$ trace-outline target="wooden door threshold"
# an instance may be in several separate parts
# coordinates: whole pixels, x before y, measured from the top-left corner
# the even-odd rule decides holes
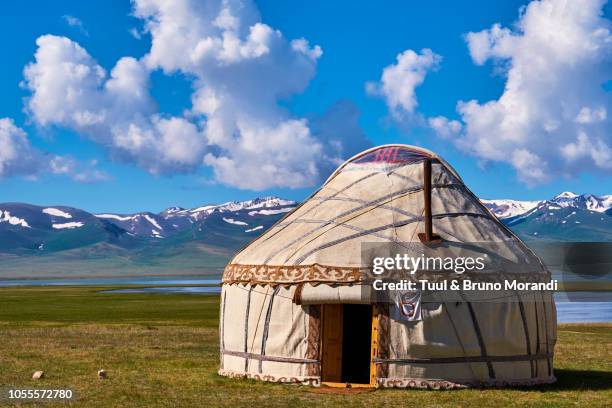
[[[324,386],[332,388],[343,388],[347,389],[360,388],[374,388],[377,386],[374,384],[368,384],[354,383],[332,382],[327,382],[325,381],[320,384]]]

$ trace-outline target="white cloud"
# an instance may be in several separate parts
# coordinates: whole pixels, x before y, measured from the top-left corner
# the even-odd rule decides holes
[[[607,110],[602,106],[597,108],[593,108],[585,107],[581,108],[578,114],[575,119],[576,122],[582,124],[588,124],[593,123],[600,122],[605,120],[607,116]]]
[[[511,163],[515,168],[520,169],[519,173],[519,178],[528,183],[540,183],[546,181],[550,178],[546,163],[542,163],[539,157],[528,150],[523,148],[517,148],[512,153],[511,158],[510,156]]]
[[[445,139],[449,139],[459,134],[463,127],[459,121],[455,120],[449,120],[448,118],[441,116],[437,116],[428,119],[428,123],[431,128],[434,129],[439,136]]]
[[[80,162],[69,156],[51,156],[45,164],[50,172],[56,175],[65,175],[80,183],[92,183],[106,181],[110,179],[110,176],[105,172],[97,168],[98,163],[95,159],[85,163]]]
[[[95,92],[100,85],[105,75],[105,71],[93,61],[86,51],[77,44],[66,38],[49,35],[38,37],[36,42],[38,47],[35,56],[36,62],[28,65],[24,70],[26,85],[34,93],[28,102],[28,107],[37,123],[44,125],[55,123],[67,124],[81,121],[84,117],[93,116],[97,111],[97,107],[93,106],[91,101],[83,97]]]
[[[323,54],[319,46],[311,47],[305,39],[289,41],[278,31],[261,22],[257,10],[250,2],[226,1],[216,3],[180,2],[169,4],[162,1],[136,1],[135,14],[145,20],[145,26],[152,36],[152,47],[145,59],[151,69],[160,68],[169,73],[177,71],[196,77],[196,89],[192,97],[192,114],[206,117],[205,133],[208,143],[214,148],[205,155],[204,163],[212,167],[218,181],[242,188],[261,189],[278,186],[301,187],[315,184],[323,175],[321,169],[325,164],[323,153],[325,142],[312,133],[306,119],[294,118],[278,105],[278,100],[304,90],[316,70],[316,61]]]
[[[0,118],[0,178],[8,177],[16,175],[34,175],[38,170],[39,154],[29,143],[26,133],[15,125],[13,120],[8,118]]]
[[[78,18],[74,16],[70,15],[63,15],[62,18],[67,24],[71,27],[77,28],[81,33],[87,36],[89,35],[88,31],[86,30],[84,25],[82,21]]]
[[[346,131],[354,124],[342,125],[342,136],[335,137],[333,147],[324,136],[313,131],[308,119],[291,116],[278,102],[304,90],[316,72],[317,59],[323,54],[321,48],[302,38],[290,41],[279,31],[263,23],[255,6],[251,1],[227,0],[204,2],[193,0],[135,0],[133,14],[144,21],[144,31],[151,36],[151,49],[140,60],[128,56],[119,60],[109,74],[78,44],[64,37],[46,35],[39,38],[35,61],[26,67],[24,84],[32,93],[26,107],[37,124],[67,127],[106,147],[113,157],[136,163],[151,173],[162,174],[193,171],[203,165],[211,166],[218,181],[243,188],[298,187],[313,185],[325,176],[331,165],[353,153],[349,147],[363,142],[363,133]],[[149,92],[149,74],[158,68],[166,74],[181,73],[193,83],[192,106],[181,116],[169,117],[159,112]]]
[[[309,57],[314,60],[318,59],[323,55],[323,51],[319,45],[315,45],[314,47],[310,47],[309,42],[303,38],[299,38],[301,39],[292,40],[291,45],[292,49]]]
[[[161,117],[155,113],[155,105],[149,93],[149,71],[140,61],[130,57],[122,57],[108,75],[83,48],[68,38],[47,35],[37,38],[38,48],[35,55],[35,61],[24,68],[25,86],[33,92],[27,103],[27,109],[39,125],[57,125],[69,128],[109,148],[113,155],[122,159],[135,162],[153,174],[192,170],[200,165],[206,142],[198,127],[183,117]]]
[[[503,58],[508,58],[512,57],[512,48],[517,45],[514,42],[519,39],[508,29],[500,27],[500,24],[495,24],[488,30],[484,30],[480,32],[471,32],[466,35],[466,40],[472,60],[478,65],[483,65],[488,59],[496,57]]]
[[[475,100],[459,102],[457,106],[463,129],[454,139],[459,148],[482,159],[510,163],[516,170],[519,178],[529,184],[541,183],[559,175],[569,176],[584,171],[612,171],[612,134],[608,112],[612,106],[610,93],[603,90],[602,84],[612,77],[612,39],[610,21],[602,17],[603,0],[543,0],[532,2],[524,8],[512,31],[495,23],[490,29],[465,35],[469,50],[474,63],[481,65],[491,60],[505,70],[506,82],[503,93],[498,99],[482,103]],[[448,137],[449,133],[444,121],[430,121],[430,125],[444,137]]]
[[[104,172],[98,169],[96,161],[84,164],[68,156],[62,156],[46,154],[31,145],[24,130],[16,126],[13,120],[9,118],[0,118],[0,179],[15,176],[24,176],[30,179],[36,179],[41,172],[48,172],[58,175],[65,175],[76,181],[88,183],[106,180],[110,177]]]
[[[422,84],[428,71],[436,69],[441,61],[441,57],[433,52],[429,49],[423,49],[419,54],[409,48],[396,56],[397,62],[384,68],[380,81],[366,83],[366,89],[367,93],[373,96],[379,96],[383,97],[392,115],[397,119],[401,119],[404,115],[413,113],[418,104],[415,92],[415,89]]]
[[[238,122],[238,131],[240,135],[240,140],[230,154],[216,155],[210,153],[205,156],[205,163],[212,166],[218,179],[235,186],[242,188],[263,189],[270,185],[277,186],[287,185],[292,186],[307,186],[319,177],[317,165],[313,158],[322,157],[322,145],[312,139],[306,120],[288,120],[282,122],[276,127],[270,128],[262,124],[243,121]],[[255,174],[255,178],[245,178],[244,174]]]
[[[131,36],[138,40],[142,39],[142,35],[140,31],[137,28],[133,27],[128,30],[128,31]]]

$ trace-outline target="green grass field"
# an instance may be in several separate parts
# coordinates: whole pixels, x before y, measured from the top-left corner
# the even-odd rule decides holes
[[[262,407],[281,406],[417,406],[424,407],[529,406],[541,407],[556,406],[612,406],[612,324],[560,325],[555,361],[556,384],[537,388],[439,391],[407,390],[380,390],[347,395],[323,394],[309,387],[260,383],[252,381],[227,379],[216,375],[219,360],[217,334],[218,296],[142,294],[103,294],[98,292],[105,288],[4,288],[0,289],[0,392],[0,406],[9,406],[5,391],[9,388],[72,388],[76,396],[70,405],[92,407],[111,407],[258,406]],[[39,381],[31,380],[32,372],[44,369],[47,378]],[[110,377],[106,380],[98,380],[96,371],[103,367]],[[39,405],[47,407],[54,404],[45,403]]]

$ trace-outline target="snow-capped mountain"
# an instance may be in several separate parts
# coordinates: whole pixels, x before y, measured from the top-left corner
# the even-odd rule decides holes
[[[295,208],[295,202],[275,197],[265,197],[241,202],[237,201],[210,205],[189,209],[178,207],[171,207],[159,213],[143,212],[132,214],[101,213],[95,214],[67,206],[38,206],[20,203],[0,203],[0,253],[31,250],[40,251],[53,251],[71,249],[97,243],[110,243],[126,247],[149,245],[153,241],[162,241],[166,238],[177,237],[174,242],[199,241],[204,242],[212,240],[215,245],[226,245],[230,248],[244,244],[261,233],[286,213]]]
[[[88,245],[99,241],[114,242],[125,232],[113,225],[85,211],[65,206],[38,206],[20,203],[1,203],[0,208],[0,253],[22,250],[63,250]]]
[[[548,200],[530,201],[525,201],[506,199],[489,200],[483,199],[480,201],[495,214],[498,218],[503,219],[522,215],[539,206],[546,206],[553,210],[568,207],[573,207],[586,210],[598,212],[606,212],[612,208],[612,195],[606,195],[601,197],[590,194],[579,195],[572,192],[563,192]]]
[[[291,211],[296,205],[295,201],[286,200],[276,197],[263,197],[245,201],[234,201],[221,204],[212,204],[190,209],[185,209],[181,207],[170,207],[157,214],[146,212],[127,215],[123,214],[112,214],[108,213],[96,214],[96,217],[105,219],[130,233],[141,236],[159,238],[168,237],[190,228],[208,218],[213,214],[221,214],[236,213],[229,217],[221,217],[224,221],[231,224],[244,226],[249,225],[248,220],[243,220],[244,217],[252,217],[257,214],[268,216],[281,214]]]
[[[225,212],[235,212],[243,210],[268,209],[291,209],[296,206],[296,201],[285,200],[278,197],[270,196],[244,201],[233,201],[220,204],[208,205],[192,209],[179,209],[175,207],[165,210],[164,212],[168,218],[175,217],[181,217],[187,215],[194,220],[198,221],[208,217],[211,213],[216,212],[222,213]]]
[[[36,229],[50,230],[55,229],[70,229],[79,228],[85,225],[85,223],[92,220],[93,216],[87,212],[74,208],[63,206],[43,207],[18,203],[5,203],[0,205],[0,228],[27,229],[29,230]]]
[[[522,237],[528,239],[563,241],[612,241],[612,195],[598,196],[587,194],[580,195],[570,192],[563,192],[548,200],[537,201],[489,200],[482,200],[483,204],[486,206],[517,234]]]
[[[591,194],[578,195],[571,192],[563,192],[549,201],[561,207],[573,207],[598,212],[604,212],[612,208],[612,195],[607,195],[599,197]]]
[[[503,219],[504,223],[522,238],[554,241],[593,242],[612,242],[612,217],[604,212],[599,212],[570,206],[560,207],[544,203],[522,215]]]
[[[540,204],[543,201],[523,201],[507,199],[490,200],[482,199],[481,202],[499,218],[502,219],[523,214]]]
[[[166,218],[160,214],[155,214],[148,212],[139,213],[130,215],[104,213],[95,215],[97,218],[104,219],[134,235],[155,237],[159,238],[170,235],[175,232],[179,231],[185,225],[179,225],[175,222],[168,222]]]
[[[297,205],[295,201],[281,199],[281,198],[273,196],[267,196],[269,197],[257,198],[251,200],[239,202],[237,201],[228,202],[220,205],[216,207],[222,211],[234,211],[258,209],[284,207]]]
[[[0,253],[42,253],[62,251],[78,248],[98,248],[95,256],[104,256],[110,248],[121,248],[129,256],[144,250],[162,257],[166,250],[178,255],[186,245],[196,252],[203,248],[207,251],[230,253],[264,232],[273,224],[297,206],[296,202],[274,197],[264,197],[245,201],[234,201],[221,204],[210,204],[194,208],[170,207],[158,213],[142,212],[131,214],[99,213],[94,214],[68,206],[38,206],[20,203],[0,203]],[[529,239],[564,241],[612,241],[612,195],[600,196],[564,192],[548,200],[524,201],[507,199],[499,200],[482,200],[483,204],[522,238]]]

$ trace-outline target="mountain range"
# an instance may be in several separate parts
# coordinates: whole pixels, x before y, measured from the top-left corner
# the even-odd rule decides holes
[[[247,201],[212,204],[190,209],[171,207],[158,213],[142,212],[131,214],[101,213],[95,214],[79,209],[62,205],[42,206],[20,203],[0,203],[0,277],[21,277],[25,269],[30,277],[44,270],[44,276],[78,276],[94,274],[167,274],[169,270],[176,274],[193,274],[208,270],[218,273],[233,253],[263,232],[299,204],[277,197],[262,197]],[[564,192],[548,200],[524,201],[507,199],[482,201],[487,208],[524,240],[542,242],[612,242],[612,195],[600,196]]]
[[[276,197],[264,197],[246,201],[207,205],[191,209],[172,207],[158,213],[142,212],[131,214],[102,213],[96,214],[63,205],[41,206],[19,203],[0,203],[0,278],[89,277],[103,276],[219,274],[233,253],[260,234],[297,205],[294,201],[286,200]]]
[[[0,203],[0,252],[15,252],[27,253],[32,251],[41,252],[68,250],[104,242],[121,247],[135,247],[145,245],[155,245],[155,241],[162,240],[169,241],[173,244],[188,242],[192,240],[217,244],[225,248],[233,248],[246,242],[258,235],[284,214],[296,206],[296,202],[274,197],[265,197],[241,202],[232,202],[216,205],[208,205],[192,209],[177,207],[168,208],[159,213],[143,212],[132,214],[119,214],[109,213],[93,214],[76,208],[64,206],[38,206],[20,203]],[[214,241],[214,237],[224,238],[219,241]]]
[[[481,200],[483,204],[518,235],[525,240],[538,240],[572,242],[612,242],[612,195],[598,196],[591,194],[580,195],[570,192],[563,192],[550,199],[538,201],[500,200]]]

